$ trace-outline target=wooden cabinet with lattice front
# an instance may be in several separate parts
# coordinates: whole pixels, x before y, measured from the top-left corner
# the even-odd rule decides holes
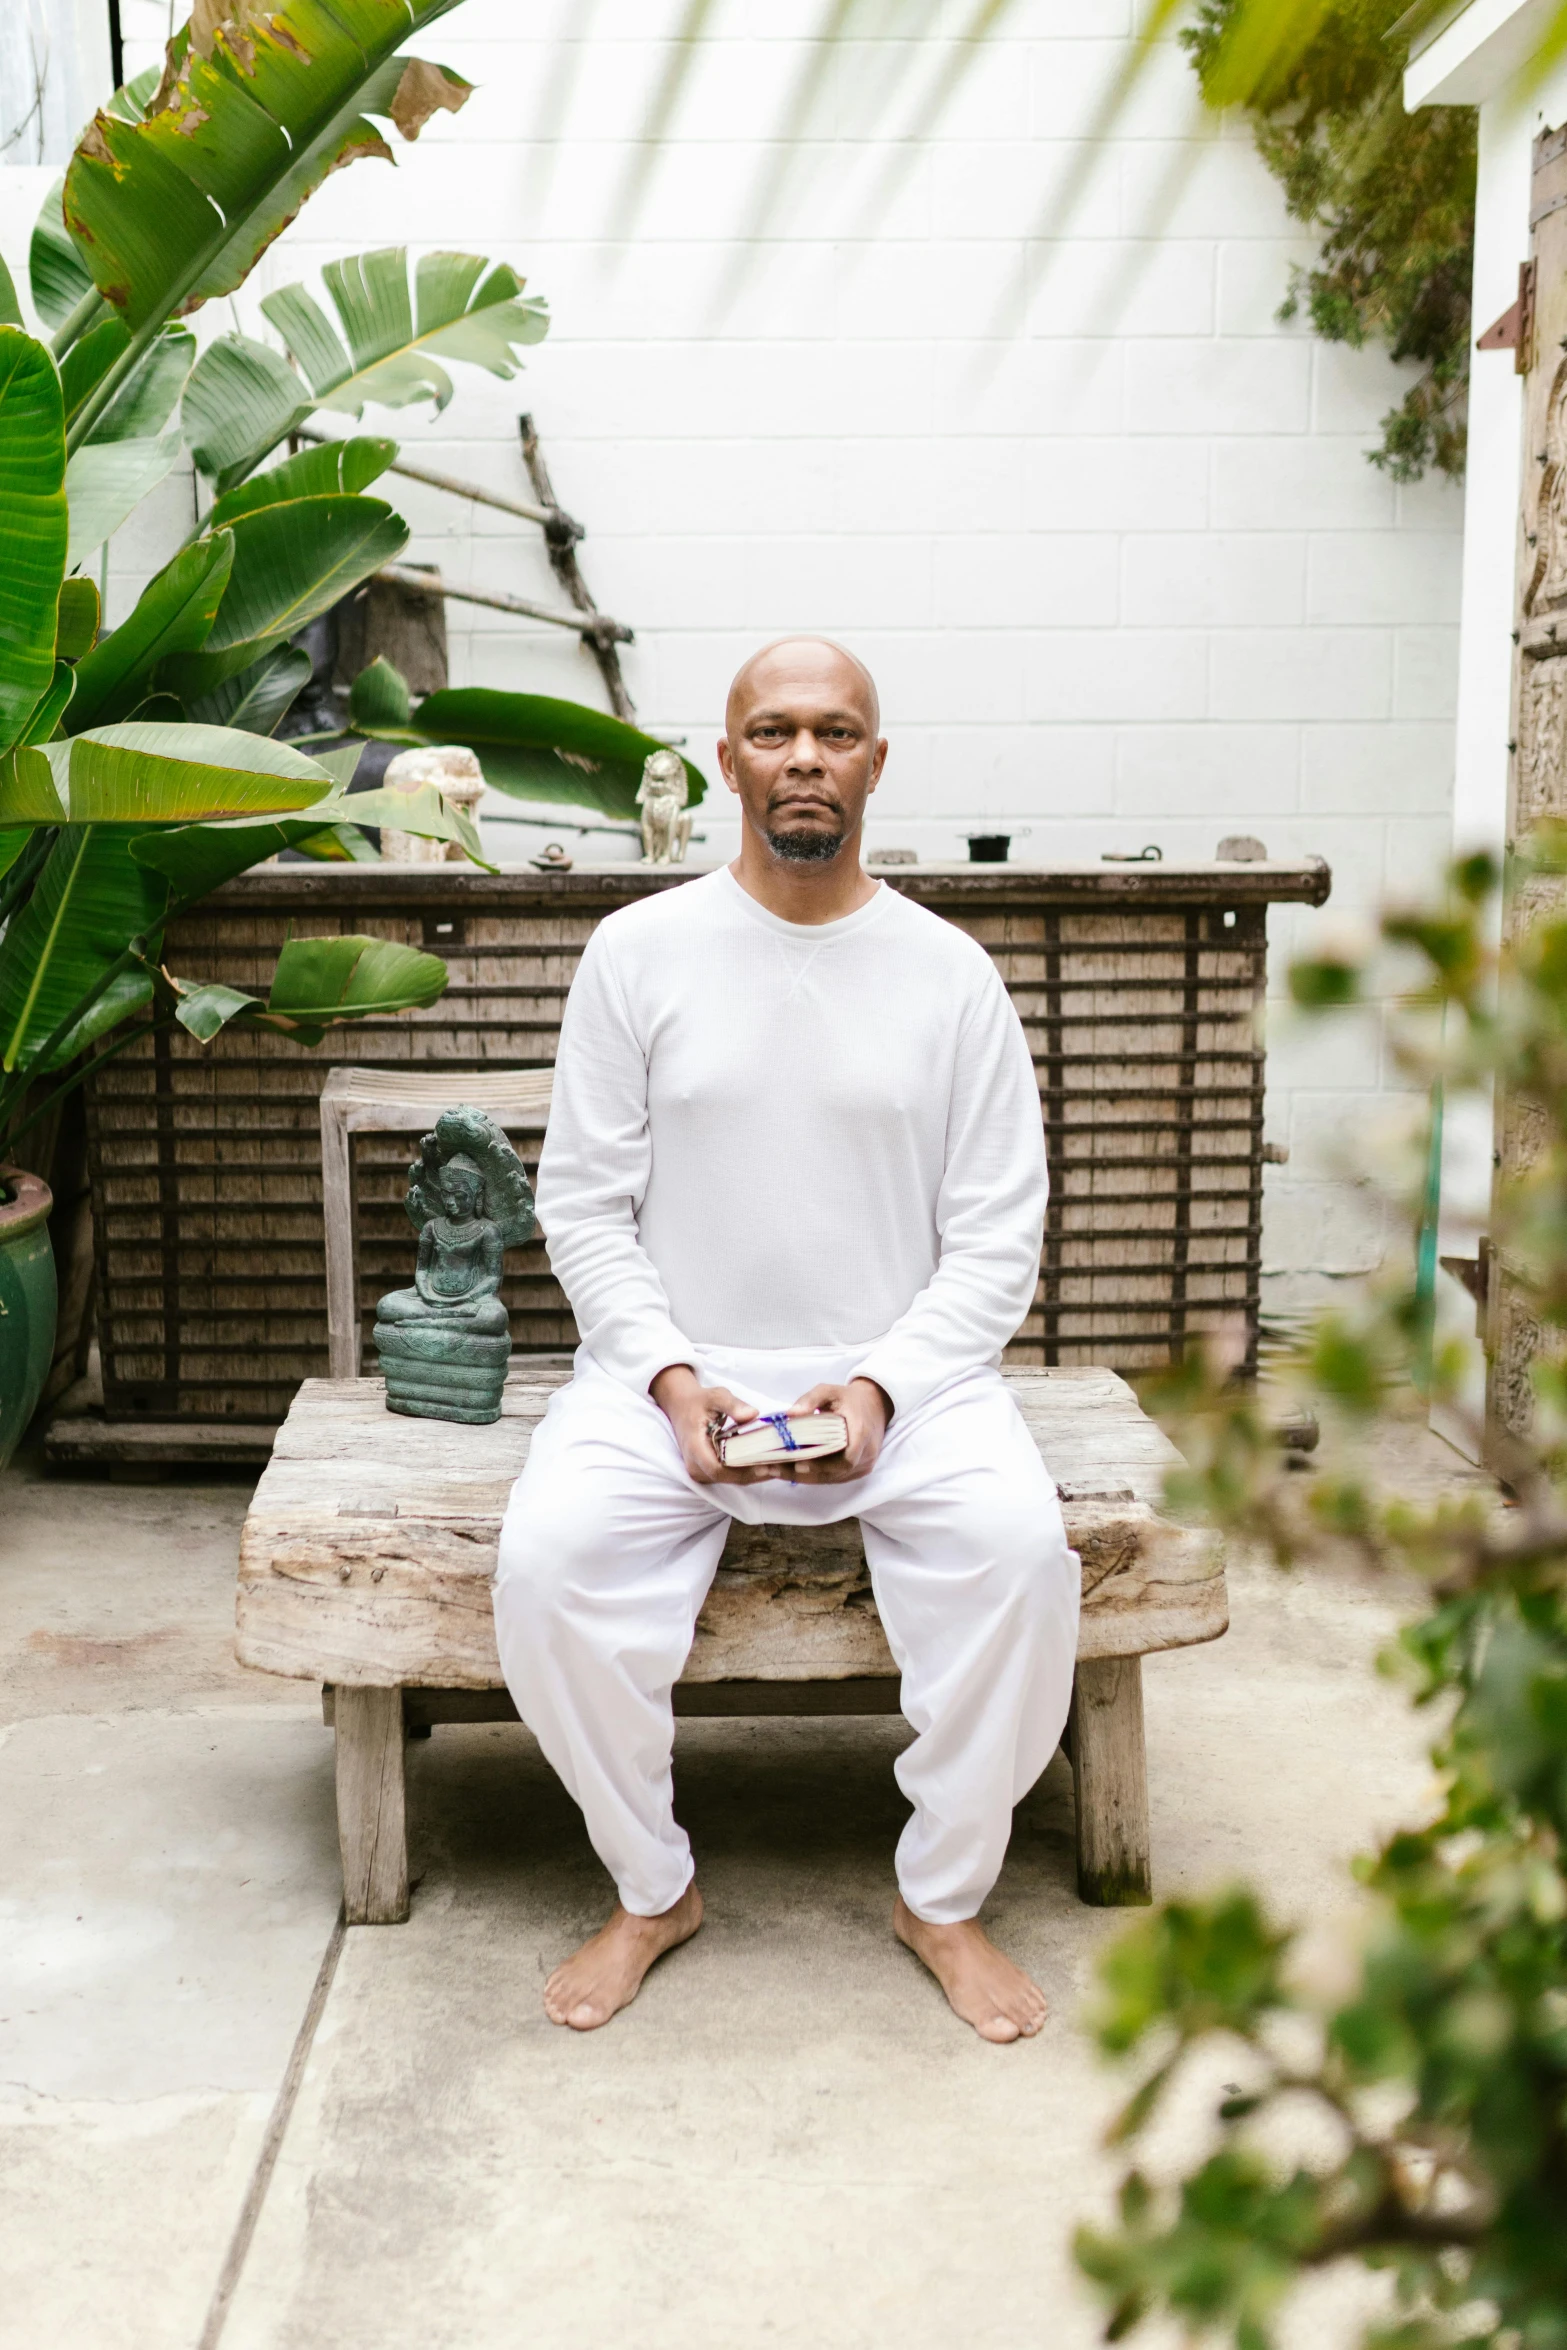
[[[458,1098],[489,1074],[551,1067],[565,997],[585,940],[604,915],[650,891],[684,886],[691,869],[627,865],[488,875],[454,867],[279,866],[243,876],[180,921],[167,949],[172,966],[251,988],[264,983],[285,933],[369,932],[433,949],[447,957],[451,984],[429,1010],[332,1032],[317,1051],[266,1033],[225,1034],[207,1048],[172,1030],[106,1064],[87,1104],[108,1430],[173,1431],[159,1457],[178,1457],[179,1431],[254,1428],[259,1458],[303,1380],[328,1372],[327,1270],[323,1228],[320,1097],[333,1065],[449,1072]],[[1325,865],[1262,863],[892,868],[885,879],[978,939],[996,960],[1032,1045],[1052,1170],[1052,1195],[1036,1299],[1008,1355],[1014,1365],[1106,1364],[1127,1372],[1166,1361],[1195,1333],[1244,1316],[1255,1333],[1260,1282],[1267,906],[1278,901],[1321,903],[1330,885]],[[406,1168],[423,1112],[411,1111],[408,1134],[359,1132],[352,1139],[358,1293],[342,1312],[365,1322],[381,1292],[407,1279]],[[538,1242],[509,1256],[504,1292],[516,1352],[556,1354],[576,1343],[569,1309]],[[520,1138],[530,1173],[537,1162],[537,1135]]]

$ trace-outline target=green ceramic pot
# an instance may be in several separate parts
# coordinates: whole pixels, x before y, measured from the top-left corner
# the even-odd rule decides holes
[[[7,1464],[38,1403],[52,1359],[57,1319],[56,1274],[46,1225],[53,1204],[50,1190],[40,1179],[0,1163],[0,1470]]]

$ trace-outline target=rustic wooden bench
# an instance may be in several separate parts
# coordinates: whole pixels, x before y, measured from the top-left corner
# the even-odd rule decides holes
[[[335,1726],[337,1805],[347,1919],[356,1923],[397,1923],[409,1910],[403,1741],[439,1722],[516,1719],[499,1670],[489,1598],[502,1514],[534,1429],[567,1365],[515,1362],[497,1424],[478,1428],[389,1415],[379,1379],[307,1380],[299,1391],[247,1514],[240,1552],[237,1653],[242,1665],[322,1683],[326,1716]],[[1163,1474],[1176,1453],[1115,1373],[1092,1367],[1019,1370],[1005,1374],[1060,1491],[1068,1534],[1081,1557],[1084,1600],[1071,1722],[1064,1743],[1075,1773],[1078,1893],[1095,1905],[1148,1901],[1151,1879],[1140,1657],[1213,1639],[1228,1627],[1227,1595],[1217,1539],[1159,1516]],[[892,1713],[898,1710],[897,1674],[875,1609],[856,1520],[816,1529],[734,1528],[674,1699],[680,1715]]]

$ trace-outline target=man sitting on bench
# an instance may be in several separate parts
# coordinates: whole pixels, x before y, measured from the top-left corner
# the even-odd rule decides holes
[[[538,1196],[550,1256],[583,1336],[572,1382],[552,1398],[505,1516],[494,1596],[499,1654],[516,1706],[581,1810],[620,1899],[607,1925],[548,1979],[545,2010],[556,2023],[592,2030],[630,2002],[654,1959],[695,1933],[703,1915],[688,1840],[673,1816],[671,1697],[732,1521],[801,1526],[856,1516],[914,1739],[895,1767],[914,1812],[898,1843],[895,1931],[935,1974],[955,2012],[993,2042],[1033,2035],[1047,2012],[1038,1987],[988,1940],[976,1917],[1003,1864],[1013,1809],[1057,1749],[1072,1690],[1080,1585],[1052,1484],[997,1367],[1035,1292],[1047,1182],[1039,1099],[1023,1030],[987,953],[962,932],[868,876],[860,860],[864,808],[886,761],[875,684],[858,660],[824,641],[803,638],[773,645],[746,662],[730,690],[720,765],[742,808],[742,848],[735,864],[611,914],[588,941],[565,1010]],[[842,1414],[846,1449],[796,1466],[725,1468],[716,1446],[721,1423],[794,1408]]]

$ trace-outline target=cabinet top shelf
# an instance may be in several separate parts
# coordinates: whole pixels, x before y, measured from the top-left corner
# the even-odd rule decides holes
[[[1288,902],[1321,905],[1329,895],[1332,874],[1324,859],[1300,861],[1022,864],[938,863],[870,868],[891,887],[931,906],[1113,903],[1123,905],[1236,907]],[[492,874],[458,865],[278,864],[257,868],[220,888],[211,902],[227,906],[305,907],[356,900],[368,910],[412,904],[501,910],[521,907],[598,909],[623,904],[696,878],[712,866],[649,867],[630,862],[575,863],[570,871],[541,872],[527,865]]]

